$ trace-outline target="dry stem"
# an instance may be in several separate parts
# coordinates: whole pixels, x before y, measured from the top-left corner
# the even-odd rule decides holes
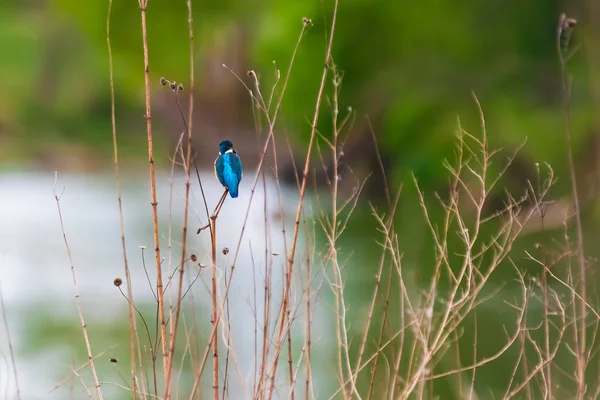
[[[132,382],[132,386],[133,400],[137,399],[136,360],[135,347],[137,332],[136,318],[133,303],[133,297],[131,279],[126,248],[124,221],[123,215],[121,183],[120,177],[116,126],[115,107],[115,99],[114,76],[112,50],[110,38],[110,21],[112,6],[112,0],[109,0],[106,24],[106,36],[109,60],[109,73],[111,100],[111,121],[112,131],[114,167],[117,186],[117,191],[119,214],[119,218],[125,277],[127,286],[128,306],[129,336]]]
[[[186,156],[182,159],[185,173],[185,183],[184,212],[182,231],[182,245],[180,262],[179,266],[180,270],[177,299],[177,305],[175,311],[175,316],[172,327],[172,332],[169,350],[168,366],[166,371],[165,400],[170,400],[171,396],[171,384],[173,363],[179,318],[180,316],[185,268],[187,243],[188,220],[190,191],[191,185],[191,173],[190,173],[192,153],[192,139],[194,96],[194,68],[192,2],[187,0],[188,16],[188,26],[190,41],[190,78],[191,82],[190,93],[190,100],[187,124],[178,99],[179,89],[175,91],[175,98],[187,135]]]
[[[577,234],[577,240],[579,272],[579,288],[581,300],[579,303],[579,323],[577,345],[577,370],[578,398],[582,398],[585,392],[585,372],[587,364],[586,347],[587,320],[586,291],[586,283],[585,258],[583,242],[583,236],[580,207],[573,157],[571,131],[571,119],[570,104],[571,86],[566,69],[566,63],[561,46],[561,36],[565,28],[566,16],[561,14],[558,24],[556,41],[561,75],[561,82],[563,93],[563,98],[565,113],[565,132],[570,178],[571,182]]]
[[[147,129],[148,154],[152,211],[153,215],[153,235],[156,269],[156,284],[158,300],[158,309],[160,328],[163,363],[165,377],[165,381],[169,380],[166,375],[169,369],[168,364],[167,332],[164,305],[164,298],[159,237],[158,217],[156,187],[156,181],[155,176],[152,127],[149,63],[146,15],[148,0],[138,0],[141,14],[141,19],[144,65],[145,91],[145,101],[146,107],[145,114]]]
[[[17,370],[12,341],[11,338],[10,333],[4,300],[2,287],[0,283],[0,304],[2,311],[2,316],[5,328],[7,340],[9,348],[10,358],[12,366],[14,377],[16,389],[16,399],[19,400],[21,399],[20,389]]]
[[[85,341],[88,358],[94,379],[95,385],[99,400],[103,399],[102,391],[100,385],[97,374],[93,355],[85,321],[81,309],[80,298],[77,287],[77,283],[74,265],[69,245],[67,239],[63,221],[62,213],[60,205],[60,199],[61,195],[57,194],[56,187],[58,177],[58,173],[55,171],[55,178],[54,182],[53,193],[57,206],[61,229],[62,234],[68,256],[72,274],[75,299]]]

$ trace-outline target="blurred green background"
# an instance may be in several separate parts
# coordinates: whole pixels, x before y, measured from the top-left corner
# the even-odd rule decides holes
[[[556,200],[570,197],[561,84],[556,47],[556,25],[561,11],[578,19],[567,67],[572,79],[572,130],[576,168],[585,216],[586,241],[590,245],[589,257],[596,256],[595,202],[599,167],[600,43],[600,12],[593,2],[465,0],[461,2],[434,0],[408,1],[340,0],[332,60],[343,75],[340,109],[351,107],[355,115],[344,148],[343,163],[360,179],[370,174],[365,196],[376,205],[384,205],[383,182],[371,133],[372,126],[393,192],[404,182],[404,194],[397,220],[408,267],[425,282],[428,271],[423,265],[431,261],[431,239],[421,217],[410,174],[414,173],[427,193],[446,189],[447,175],[441,161],[453,158],[458,118],[465,129],[476,135],[481,132],[478,110],[472,95],[476,94],[485,114],[490,148],[502,148],[499,161],[527,142],[503,185],[520,194],[535,177],[535,163],[550,162],[559,180],[551,194]],[[103,176],[113,168],[106,21],[108,2],[103,0],[3,0],[0,11],[0,168],[3,173],[60,171]],[[278,68],[284,76],[305,17],[312,19],[312,26],[302,40],[282,106],[277,132],[282,175],[293,188],[292,159],[302,162],[308,141],[333,7],[332,1],[308,0],[275,1],[226,0],[194,2],[196,104],[194,145],[201,168],[211,169],[219,140],[230,138],[241,152],[247,172],[256,167],[258,150],[252,104],[245,88],[223,63],[250,85],[246,72],[253,69],[260,77],[263,94],[269,94]],[[161,76],[189,87],[189,46],[186,1],[149,0],[148,33],[157,165],[163,171],[170,170],[170,159],[183,128],[172,93],[158,84]],[[143,68],[139,7],[136,0],[114,0],[110,33],[114,58],[117,127],[124,170],[137,171],[144,180],[147,151],[144,113]],[[358,318],[372,291],[374,264],[381,250],[372,239],[376,228],[366,203],[361,205],[339,245],[362,250],[340,252],[350,259],[351,316]],[[490,350],[503,337],[502,326],[511,322],[512,315],[496,316],[499,300],[480,313]],[[510,357],[503,365],[506,374],[483,370],[480,390],[489,385],[496,394],[512,366]],[[531,233],[521,249],[541,241],[553,241],[562,232]],[[319,129],[324,136],[331,137],[331,109],[325,101]],[[36,330],[31,343],[43,343],[66,327]],[[511,271],[497,277],[498,285],[514,278]],[[472,339],[465,334],[465,358]],[[567,370],[571,364],[566,355],[563,365]],[[78,329],[70,319],[65,325]],[[331,81],[326,90],[331,100]]]
[[[594,53],[594,16],[583,2],[569,2],[566,11],[561,3],[538,0],[526,2],[466,1],[457,4],[436,0],[392,4],[384,1],[347,0],[340,5],[333,58],[343,77],[341,107],[351,106],[357,116],[345,152],[356,168],[364,163],[372,170],[372,149],[366,115],[370,118],[385,160],[397,179],[412,170],[428,182],[438,180],[443,172],[439,160],[451,154],[458,115],[468,131],[478,133],[478,113],[471,94],[476,93],[485,112],[492,146],[514,147],[528,140],[525,154],[533,160],[549,162],[562,173],[564,169],[563,120],[555,36],[558,13],[564,11],[579,18],[569,69],[573,75],[573,132],[577,150],[592,149],[596,134],[596,97],[597,65]],[[26,165],[56,162],[67,154],[79,165],[103,167],[111,146],[109,110],[110,106],[106,36],[107,1],[88,1],[85,6],[70,0],[28,1],[7,0],[0,10],[0,37],[2,41],[0,69],[4,81],[0,99],[0,133],[3,164]],[[247,91],[222,64],[226,64],[250,84],[246,71],[252,69],[259,74],[265,94],[269,92],[275,76],[273,64],[285,74],[305,16],[311,18],[314,25],[302,41],[286,94],[281,121],[299,155],[304,151],[324,57],[326,23],[331,20],[332,2],[308,1],[207,1],[194,8],[198,125],[194,135],[198,148],[209,147],[211,157],[216,141],[225,136],[254,144],[254,123]],[[175,107],[158,84],[160,76],[189,85],[189,49],[186,1],[155,1],[148,16],[150,61],[159,148],[170,153],[182,129]],[[114,1],[111,29],[114,56],[117,114],[122,155],[143,155],[144,126],[140,123],[143,101],[142,53],[139,10],[136,1]],[[331,114],[325,105],[321,129],[326,135]],[[595,155],[587,154],[578,161],[594,163]],[[255,152],[247,152],[246,159],[255,157]]]

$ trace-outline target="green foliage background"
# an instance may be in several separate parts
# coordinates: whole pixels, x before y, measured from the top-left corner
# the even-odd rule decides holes
[[[364,126],[364,115],[371,117],[383,152],[393,161],[394,172],[403,176],[412,170],[427,181],[439,179],[443,171],[436,161],[452,155],[452,143],[458,115],[468,130],[478,132],[478,114],[471,93],[478,95],[486,115],[492,146],[515,147],[528,138],[527,153],[536,161],[548,161],[560,170],[564,164],[559,79],[556,60],[555,27],[560,4],[543,0],[507,2],[467,0],[458,4],[436,0],[405,2],[346,0],[340,4],[334,50],[334,62],[343,73],[342,105],[356,111],[358,126]],[[0,65],[5,87],[0,94],[1,136],[20,152],[5,151],[8,155],[43,152],[43,145],[60,140],[109,148],[109,97],[106,28],[107,1],[93,0],[83,4],[70,0],[52,0],[41,4],[12,0],[0,10],[0,33],[3,43]],[[207,49],[216,43],[228,48],[231,30],[241,30],[243,41],[240,47],[248,67],[259,73],[266,89],[274,80],[273,60],[281,71],[286,70],[299,33],[303,16],[311,18],[314,25],[303,40],[285,99],[282,120],[297,145],[307,142],[307,120],[313,111],[325,46],[325,23],[332,20],[332,3],[317,1],[208,1],[194,5],[194,15],[198,76],[204,73],[202,65],[220,66],[222,61]],[[138,119],[143,104],[140,17],[136,1],[114,1],[111,34],[115,63],[118,114],[124,151],[136,151],[135,141],[144,135]],[[186,1],[151,1],[148,16],[151,72],[156,82],[161,75],[186,83],[189,75],[189,51]],[[574,130],[577,145],[592,134],[595,121],[587,74],[590,69],[584,51],[578,51],[569,63],[574,75]],[[328,118],[322,118],[321,131],[328,132]],[[585,43],[585,34],[577,35],[578,44]],[[198,91],[219,90],[206,85]]]

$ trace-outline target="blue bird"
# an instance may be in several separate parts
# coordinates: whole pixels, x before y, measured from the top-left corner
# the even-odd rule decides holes
[[[215,161],[214,166],[215,174],[220,183],[229,190],[230,195],[233,199],[238,197],[238,187],[243,175],[242,168],[242,164],[240,158],[233,148],[233,144],[228,140],[224,140],[219,145],[219,155]]]

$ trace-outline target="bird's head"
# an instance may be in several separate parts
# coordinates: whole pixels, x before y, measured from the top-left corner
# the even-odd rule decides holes
[[[233,146],[232,142],[228,140],[223,140],[225,141],[220,142],[219,146],[219,150],[220,154],[224,154],[231,150],[232,153],[233,151]]]

